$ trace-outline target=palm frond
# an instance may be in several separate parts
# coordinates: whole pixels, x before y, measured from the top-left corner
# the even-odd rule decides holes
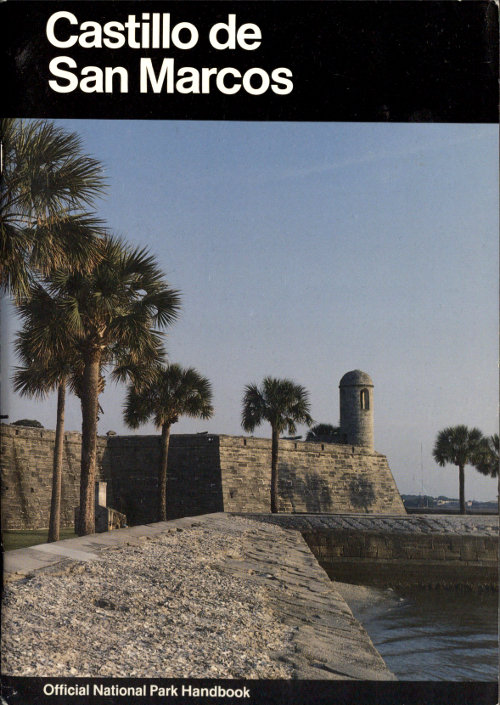
[[[319,423],[312,427],[308,432],[306,437],[306,441],[313,442],[336,443],[340,442],[340,428],[327,423]]]
[[[495,434],[491,436],[483,438],[479,448],[474,459],[473,465],[481,474],[492,477],[497,477],[500,469],[499,464],[499,434]]]
[[[22,396],[32,397],[42,399],[46,397],[49,393],[55,390],[68,373],[67,369],[62,373],[61,367],[49,361],[45,363],[41,362],[25,367],[16,367],[12,379],[14,391],[18,393]]]
[[[45,275],[56,267],[73,267],[87,269],[97,260],[96,239],[102,236],[102,226],[96,217],[84,212],[103,192],[105,185],[102,167],[99,161],[83,153],[81,139],[48,121],[3,121],[1,128],[4,168],[2,173],[1,234],[2,268],[0,272],[0,287],[17,298],[26,295],[26,291],[36,274]]]

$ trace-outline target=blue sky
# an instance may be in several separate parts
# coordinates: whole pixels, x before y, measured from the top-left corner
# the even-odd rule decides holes
[[[109,181],[109,191],[98,207],[111,229],[133,243],[147,245],[156,254],[171,284],[182,291],[183,309],[181,320],[169,329],[167,347],[171,360],[196,367],[213,381],[216,415],[209,423],[182,419],[173,432],[208,431],[241,435],[240,411],[243,386],[269,375],[291,377],[309,389],[314,420],[338,423],[338,381],[346,371],[360,367],[372,376],[375,386],[375,447],[387,456],[400,491],[458,495],[458,473],[454,467],[438,468],[430,456],[436,433],[445,426],[463,423],[493,434],[497,427],[498,129],[493,125],[88,121],[59,121],[82,136],[86,151],[103,161]],[[41,404],[17,398],[7,390],[10,419],[33,416],[51,429],[55,424],[55,399]],[[120,415],[124,389],[109,383],[102,398],[101,431],[127,432]],[[466,497],[484,499],[496,497],[496,483],[469,469],[466,474]],[[80,429],[79,404],[70,401],[66,428]],[[261,426],[256,435],[270,436],[269,428]],[[16,324],[9,320],[11,338]],[[140,432],[155,432],[151,425]]]

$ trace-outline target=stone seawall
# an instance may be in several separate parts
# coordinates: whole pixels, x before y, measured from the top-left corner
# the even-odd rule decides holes
[[[270,486],[271,441],[264,439],[204,434],[188,434],[171,436],[167,485],[167,515],[170,519],[219,511],[242,512],[265,512],[269,510]],[[336,512],[405,514],[404,507],[385,456],[361,447],[282,440],[280,444],[279,469],[279,506],[281,512]],[[51,491],[53,431],[1,425],[2,467],[3,529],[48,527]],[[136,436],[98,438],[98,478],[108,483],[108,506],[126,514],[130,525],[156,521],[157,473],[160,455],[160,436]],[[81,440],[79,433],[65,433],[61,518],[63,526],[72,526],[74,508],[79,502],[79,487]]]
[[[300,531],[319,563],[333,580],[382,587],[402,588],[487,589],[498,589],[498,517],[470,516],[418,516],[399,517],[311,516],[250,515],[252,519],[257,519]]]

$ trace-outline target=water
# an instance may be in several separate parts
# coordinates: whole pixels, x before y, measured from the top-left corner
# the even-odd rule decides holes
[[[400,680],[493,681],[498,679],[498,595],[494,593],[458,593],[447,591],[416,591],[406,594],[399,594],[394,591],[341,584],[340,590],[357,618],[363,625],[388,666]]]

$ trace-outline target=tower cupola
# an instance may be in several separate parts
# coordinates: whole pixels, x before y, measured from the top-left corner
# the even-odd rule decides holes
[[[356,446],[362,446],[374,450],[373,424],[373,390],[374,386],[371,378],[367,373],[360,370],[352,370],[344,375],[339,383],[340,397],[340,429],[343,442]]]

